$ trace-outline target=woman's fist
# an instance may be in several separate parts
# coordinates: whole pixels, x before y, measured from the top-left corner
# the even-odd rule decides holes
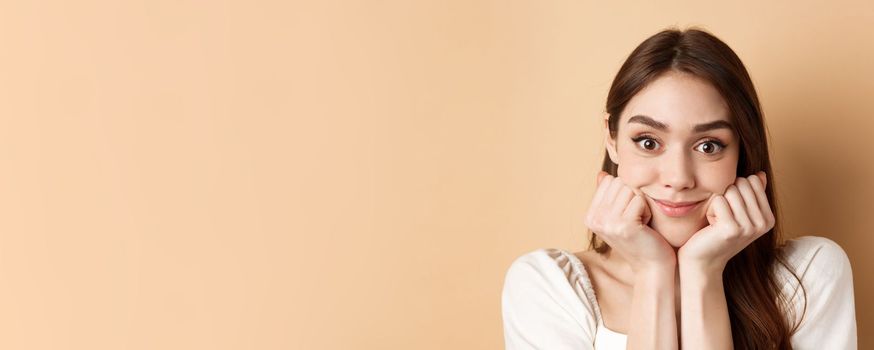
[[[767,179],[763,171],[751,176],[737,178],[735,182],[727,188],[724,195],[714,195],[707,210],[707,220],[709,225],[695,233],[678,251],[678,257],[682,264],[688,263],[695,264],[706,269],[721,272],[729,260],[751,243],[773,228],[775,224],[775,218],[770,207],[765,190]]]
[[[598,175],[598,185],[586,217],[586,223],[589,229],[596,234],[603,240],[616,252],[626,260],[635,272],[648,267],[656,267],[673,266],[677,263],[673,248],[666,242],[662,236],[647,225],[652,218],[652,214],[641,192],[624,184],[619,177],[614,177],[602,171]]]

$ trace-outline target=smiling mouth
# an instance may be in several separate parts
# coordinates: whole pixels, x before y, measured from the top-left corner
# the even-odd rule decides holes
[[[692,205],[702,202],[700,201],[695,201],[677,202],[673,202],[655,199],[653,200],[661,204],[671,207],[683,207]]]
[[[657,200],[654,200],[659,208],[666,216],[675,217],[681,217],[686,215],[698,208],[699,205],[705,201],[685,202],[673,202]]]

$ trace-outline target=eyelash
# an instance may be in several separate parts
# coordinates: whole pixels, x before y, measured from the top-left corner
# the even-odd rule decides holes
[[[701,152],[706,155],[711,156],[716,155],[722,152],[727,146],[726,144],[717,139],[711,138],[706,140],[700,144],[709,143],[713,144],[718,146],[718,150],[717,150],[712,153],[707,153]],[[641,135],[636,137],[630,138],[635,144],[640,149],[646,152],[651,152],[656,150],[649,150],[639,146],[638,145],[639,142],[645,140],[652,140],[658,142],[655,138],[649,135]]]

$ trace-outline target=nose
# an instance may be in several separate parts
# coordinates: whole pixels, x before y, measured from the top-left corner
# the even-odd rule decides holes
[[[668,152],[663,158],[661,162],[660,180],[665,188],[670,188],[678,192],[695,187],[694,172],[692,161],[687,154],[680,149],[676,149],[672,152]]]

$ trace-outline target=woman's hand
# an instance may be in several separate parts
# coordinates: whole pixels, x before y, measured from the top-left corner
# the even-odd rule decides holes
[[[647,225],[652,217],[651,212],[640,192],[625,185],[619,177],[614,177],[602,171],[598,175],[598,186],[587,214],[586,223],[589,229],[596,234],[603,240],[617,253],[628,262],[635,273],[651,268],[675,268],[677,260],[673,249],[662,236]]]
[[[741,177],[736,179],[735,183],[728,187],[724,195],[714,195],[711,199],[706,214],[709,225],[695,233],[677,252],[680,266],[691,264],[704,269],[709,272],[721,273],[729,260],[751,243],[773,228],[775,224],[775,218],[771,210],[765,191],[767,180],[765,173],[761,172],[746,178]]]

